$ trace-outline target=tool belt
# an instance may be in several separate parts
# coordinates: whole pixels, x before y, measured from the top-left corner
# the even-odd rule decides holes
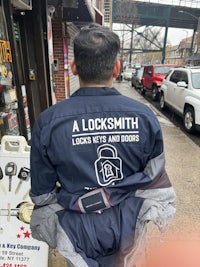
[[[95,189],[89,192],[78,198],[77,203],[77,205],[79,209],[82,213],[92,213],[90,212],[100,213],[104,210],[109,208],[112,206],[110,202],[109,197],[105,190],[102,188],[98,188],[100,189]]]

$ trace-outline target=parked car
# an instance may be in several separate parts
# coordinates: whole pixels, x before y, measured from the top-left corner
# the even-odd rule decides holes
[[[132,69],[125,69],[123,73],[123,77],[125,81],[126,80],[130,81],[132,77],[132,73],[135,73],[136,70],[131,68]]]
[[[116,79],[119,83],[120,82],[123,80],[123,70],[121,71],[120,72],[117,77]]]
[[[131,84],[133,88],[134,86],[135,88],[136,89],[141,89],[142,83],[142,79],[144,68],[145,67],[139,67],[141,68],[137,68],[135,73],[132,74]]]
[[[142,79],[142,82],[141,93],[144,94],[148,91],[150,92],[153,100],[158,100],[159,96],[159,89],[164,78],[167,74],[171,68],[175,66],[174,64],[158,64],[156,65],[149,65],[144,67],[144,71]]]
[[[169,73],[164,79],[160,89],[160,107],[162,110],[167,106],[179,115],[183,117],[183,122],[185,130],[189,133],[192,133],[200,129],[200,66],[196,67],[181,67],[172,69]]]

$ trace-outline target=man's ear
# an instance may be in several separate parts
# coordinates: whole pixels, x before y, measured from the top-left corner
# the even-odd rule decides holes
[[[70,66],[73,74],[76,75],[78,74],[76,66],[75,61],[73,58],[70,63]]]
[[[121,65],[120,60],[116,60],[113,71],[113,77],[116,78],[118,77],[120,71]]]

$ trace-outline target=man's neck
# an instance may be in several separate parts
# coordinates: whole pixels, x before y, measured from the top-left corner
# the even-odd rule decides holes
[[[80,87],[111,87],[113,86],[113,82],[112,78],[111,80],[106,82],[102,82],[101,84],[97,83],[99,84],[92,82],[83,82],[83,81],[79,79]]]

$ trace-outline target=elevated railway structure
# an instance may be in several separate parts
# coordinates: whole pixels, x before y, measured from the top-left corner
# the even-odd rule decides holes
[[[165,57],[167,38],[169,28],[192,29],[193,31],[193,35],[191,45],[191,54],[193,49],[195,35],[200,27],[200,0],[165,0],[167,1],[159,0],[128,0],[113,0],[112,9],[112,23],[116,23],[125,24],[130,27],[131,37],[132,38],[134,33],[145,39],[153,44],[154,44],[155,50],[144,48],[144,47],[140,49],[132,47],[132,39],[131,41],[130,53],[151,52],[162,52],[162,64],[165,60]],[[137,27],[138,28],[142,26],[149,27],[155,26],[160,27],[165,29],[164,39],[162,45],[157,38],[159,36],[158,32],[154,34],[143,34],[149,32],[145,29],[142,33],[137,31]]]

